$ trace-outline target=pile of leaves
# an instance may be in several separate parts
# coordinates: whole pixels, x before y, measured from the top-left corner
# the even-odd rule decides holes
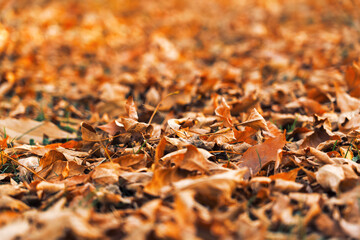
[[[217,0],[105,1],[5,0],[0,3],[0,156],[0,237],[4,239],[277,239],[360,238],[360,11],[359,1],[312,0]]]

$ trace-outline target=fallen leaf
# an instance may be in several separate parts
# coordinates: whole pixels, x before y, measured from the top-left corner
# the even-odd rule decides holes
[[[296,192],[303,188],[304,186],[301,184],[293,181],[285,180],[281,178],[278,178],[274,180],[274,182],[273,189],[277,191],[288,192]]]
[[[288,172],[286,172],[275,174],[269,177],[269,178],[274,180],[277,179],[281,179],[289,181],[295,181],[298,174],[299,170],[301,170],[300,168],[296,168]]]
[[[351,96],[356,98],[360,98],[360,69],[359,62],[354,62],[352,66],[347,66],[346,70],[345,79],[346,82],[348,87],[349,92]]]
[[[175,167],[177,168],[159,168],[154,170],[154,173],[151,182],[150,182],[145,186],[144,191],[149,194],[157,196],[157,195],[161,194],[162,188],[170,185],[177,181],[186,177],[187,176],[186,172],[182,172],[179,168]]]
[[[316,173],[316,179],[319,184],[324,188],[328,190],[331,190],[336,193],[339,191],[339,185],[340,183],[345,177],[343,169],[339,166],[331,165],[323,165]]]
[[[330,133],[322,126],[318,128],[315,128],[314,132],[307,136],[306,136],[304,140],[300,146],[300,148],[312,147],[315,148],[321,143],[325,141],[332,140],[336,140],[340,141],[340,137],[334,134]]]
[[[144,133],[150,136],[153,131],[153,126],[146,123],[141,122],[137,122],[137,121],[130,118],[121,118],[120,121],[123,124],[126,131],[132,133]]]
[[[223,98],[221,98],[221,103],[219,104],[215,110],[215,114],[220,117],[226,127],[232,127],[233,125],[230,107],[227,103],[225,99]]]
[[[217,164],[206,159],[202,153],[194,146],[192,145],[187,145],[187,150],[181,162],[174,162],[175,164],[181,168],[191,171],[197,170],[203,173],[209,173],[209,171],[220,168]]]
[[[139,169],[146,167],[149,162],[147,159],[147,156],[144,154],[126,154],[128,155],[124,155],[117,158],[113,158],[112,161],[113,163],[117,163],[122,167],[130,167],[134,169],[134,170]]]
[[[342,113],[354,111],[359,109],[360,104],[360,100],[354,97],[352,97],[343,90],[338,86],[336,86],[336,95],[337,105],[340,109]]]
[[[244,154],[240,161],[237,165],[240,167],[248,167],[249,171],[245,175],[245,179],[252,175],[256,175],[260,171],[263,166],[272,161],[275,162],[277,158],[278,150],[283,148],[286,142],[285,135],[286,134],[282,134],[275,138],[268,139],[263,143],[254,146],[249,148]]]
[[[195,192],[195,199],[201,203],[211,207],[215,207],[216,205],[220,205],[226,202],[231,202],[232,193],[237,185],[237,184],[241,182],[246,171],[246,168],[235,170],[230,170],[223,173],[216,174],[208,177],[204,177],[196,179],[186,179],[172,183],[177,191],[184,191],[191,190]]]
[[[254,139],[253,138],[257,131],[253,128],[249,127],[244,127],[246,128],[242,131],[237,130],[234,128],[233,127],[234,136],[236,140],[236,141],[240,142],[244,142],[248,143],[252,145],[254,145],[258,142]]]
[[[19,200],[17,200],[9,196],[4,195],[0,195],[0,209],[5,210],[3,209],[8,209],[12,210],[21,211],[19,212],[25,211],[30,209],[30,207],[21,201]]]
[[[316,114],[321,115],[327,112],[329,110],[324,107],[318,102],[314,100],[306,98],[302,97],[304,98],[299,98],[298,100],[301,106],[306,110],[307,114],[312,115],[312,114]]]
[[[108,133],[113,136],[114,136],[119,133],[125,132],[124,125],[115,120],[112,121],[104,125],[103,125],[96,127]]]
[[[82,138],[84,141],[95,142],[99,141],[100,139],[100,138],[97,134],[94,128],[89,124],[85,122],[82,122],[81,125]]]
[[[91,179],[95,182],[99,184],[105,185],[106,184],[113,184],[119,181],[119,177],[122,172],[120,165],[118,163],[106,162],[108,163],[103,163],[98,166],[92,171],[91,175]]]
[[[125,105],[126,111],[128,115],[129,118],[136,120],[138,120],[138,116],[136,106],[133,100],[133,97],[131,96],[129,96],[127,100]]]
[[[314,156],[320,162],[324,164],[333,164],[335,163],[333,159],[332,159],[325,153],[314,148],[310,147],[305,149],[305,152],[307,152]]]
[[[326,236],[333,236],[337,237],[342,238],[344,237],[344,233],[342,232],[340,227],[338,223],[329,217],[327,214],[321,213],[315,220],[315,224],[316,228],[320,231]]]
[[[359,222],[353,223],[345,221],[347,220],[341,219],[340,221],[340,225],[342,229],[347,235],[348,236],[355,239],[360,237],[360,224]]]
[[[255,108],[253,108],[248,118],[245,122],[240,123],[240,125],[247,126],[251,127],[256,130],[262,130],[269,131],[267,124],[265,120],[258,112]]]
[[[5,118],[0,120],[0,130],[1,134],[5,134],[6,130],[6,135],[20,143],[29,143],[31,139],[39,143],[43,142],[44,138],[48,138],[50,142],[51,141],[57,139],[61,139],[76,138],[76,134],[72,134],[59,129],[56,125],[50,122],[39,122],[29,119],[22,118],[24,119]]]

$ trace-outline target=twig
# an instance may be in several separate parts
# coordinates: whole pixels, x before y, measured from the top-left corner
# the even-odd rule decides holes
[[[175,91],[177,92],[170,93],[161,100],[156,107],[152,115],[151,116],[151,117],[148,123],[150,125],[154,117],[160,106],[162,102],[170,96],[174,95],[179,93],[179,91]]]
[[[11,160],[22,167],[23,167],[32,173],[36,176],[43,181],[47,181],[37,173],[31,169],[24,165],[20,163],[15,159],[6,154],[2,155],[4,156]]]
[[[209,151],[209,153],[226,153],[235,154],[242,155],[242,153],[235,152],[231,151],[219,150],[215,150],[217,151]]]

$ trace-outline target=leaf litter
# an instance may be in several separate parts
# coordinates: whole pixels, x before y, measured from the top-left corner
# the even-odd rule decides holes
[[[1,154],[0,177],[0,234],[2,239],[297,239],[337,238],[342,239],[360,239],[360,89],[360,45],[358,39],[360,28],[359,1],[289,1],[279,0],[237,1],[233,0],[189,1],[77,1],[19,1],[0,2],[0,114]]]

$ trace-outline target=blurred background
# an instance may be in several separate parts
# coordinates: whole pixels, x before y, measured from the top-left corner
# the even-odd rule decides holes
[[[124,105],[127,97],[132,94],[142,113],[139,120],[148,120],[158,101],[169,93],[180,91],[162,105],[162,109],[177,112],[201,109],[204,113],[213,93],[225,95],[229,101],[247,96],[257,99],[266,107],[268,99],[260,93],[264,89],[273,88],[285,81],[299,81],[308,91],[314,88],[329,92],[333,91],[330,81],[344,85],[344,67],[360,57],[360,2],[356,0],[252,0],[209,0],[205,1],[179,0],[154,1],[144,0],[111,0],[107,1],[93,0],[84,1],[66,0],[62,1],[48,0],[1,0],[0,8],[0,115],[14,117],[29,116],[33,118],[58,120],[65,117],[97,120],[103,117],[114,118],[125,113]]]

